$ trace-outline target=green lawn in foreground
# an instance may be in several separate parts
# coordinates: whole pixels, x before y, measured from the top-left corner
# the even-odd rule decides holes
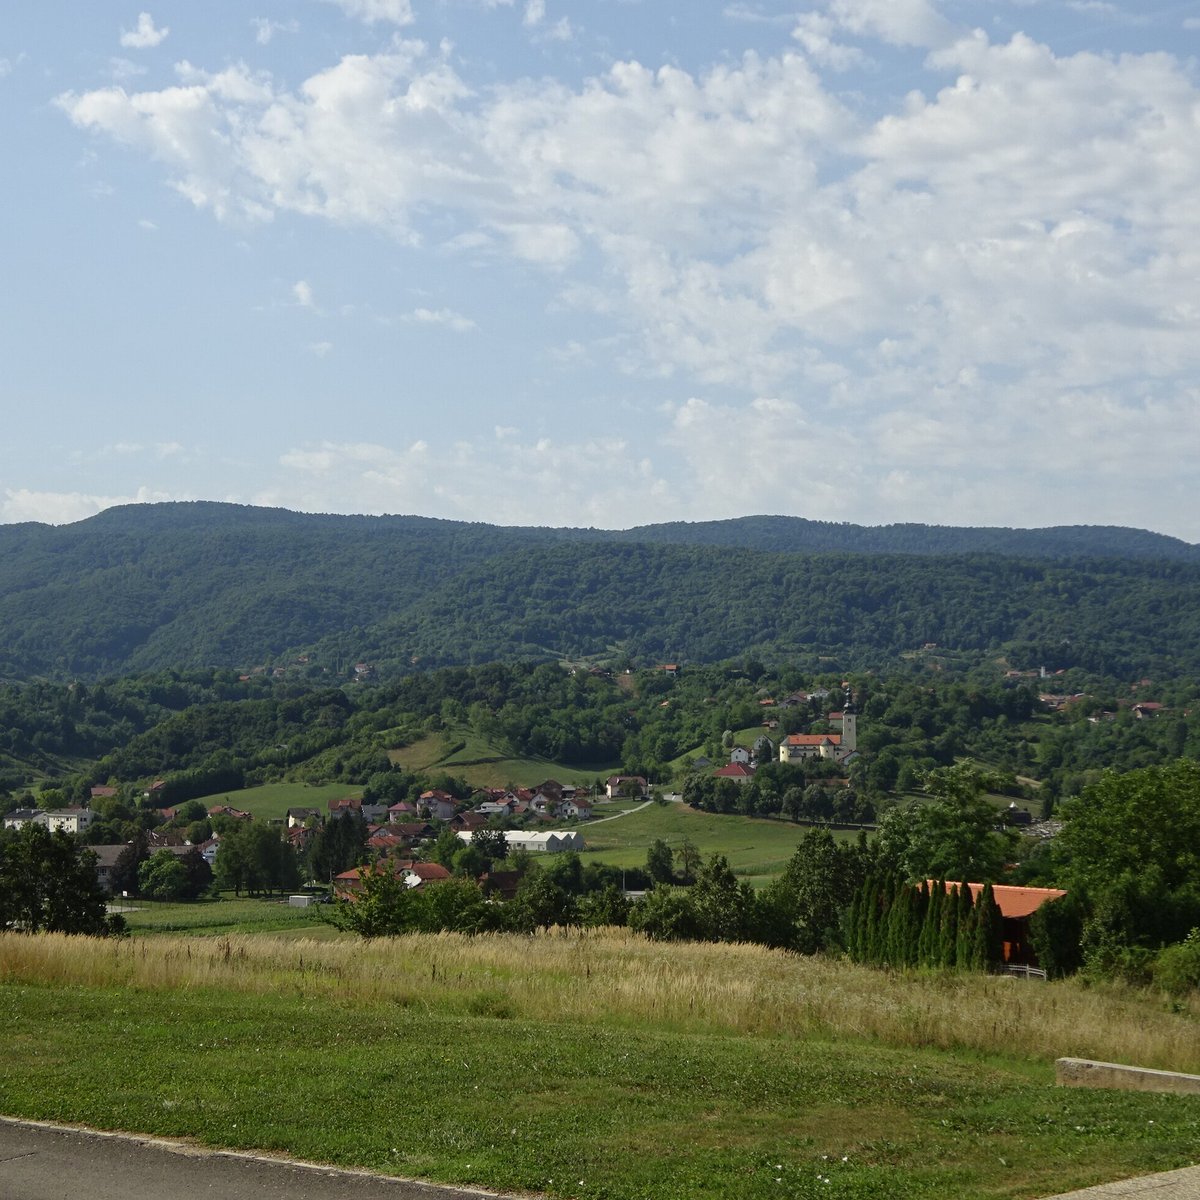
[[[588,848],[581,856],[585,860],[598,860],[618,866],[643,866],[650,843],[660,838],[675,849],[688,837],[706,858],[714,852],[725,855],[736,872],[758,882],[779,874],[809,829],[789,822],[700,812],[681,803],[653,804],[609,823],[579,823],[576,827],[583,835]],[[853,838],[855,834],[835,833],[838,838]]]
[[[602,1020],[536,1022],[498,1005],[419,1004],[313,998],[299,976],[269,995],[0,984],[0,1017],[7,1041],[0,1063],[0,1110],[9,1115],[200,1140],[206,1144],[289,1153],[302,1158],[447,1181],[591,1200],[840,1198],[892,1200],[1047,1196],[1076,1186],[1184,1165],[1194,1156],[1200,1135],[1200,1098],[1055,1089],[1049,1065],[862,1044],[606,1026]]]
[[[199,799],[207,809],[215,805],[226,805],[252,813],[259,820],[283,819],[288,809],[294,807],[319,808],[327,811],[329,801],[346,797],[360,797],[363,790],[361,786],[345,784],[312,784],[300,782],[285,782],[217,793]]]
[[[285,900],[228,897],[176,903],[136,900],[120,905],[133,910],[122,913],[133,936],[185,933],[199,935],[235,934],[282,931],[303,932],[304,936],[321,936],[328,927],[322,922],[319,908],[291,908]]]

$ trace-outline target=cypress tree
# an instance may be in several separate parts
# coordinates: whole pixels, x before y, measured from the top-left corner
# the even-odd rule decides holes
[[[938,965],[944,968],[954,967],[956,947],[956,939],[959,908],[958,885],[950,885],[950,889],[942,907],[940,926],[938,952]]]
[[[976,905],[976,925],[972,966],[985,971],[1001,964],[1003,957],[1003,918],[994,897],[994,891],[990,882],[984,888]]]
[[[892,911],[895,902],[896,892],[894,877],[885,877],[881,882],[879,890],[872,944],[872,960],[878,965],[886,965],[890,964],[889,943],[889,934]]]
[[[954,965],[960,969],[970,969],[972,950],[974,934],[975,916],[972,891],[968,883],[964,881],[961,886],[959,896],[959,911],[955,942]]]
[[[860,949],[863,899],[863,888],[859,888],[854,894],[846,918],[846,949],[851,961],[858,963],[862,961]]]
[[[916,966],[922,964],[921,948],[920,944],[930,903],[930,889],[928,880],[923,880],[919,888],[914,893],[913,911],[910,926],[908,956],[910,964]]]
[[[905,962],[905,947],[910,890],[904,880],[897,878],[894,883],[889,909],[886,933],[886,962],[895,967],[903,966]]]
[[[921,930],[918,957],[919,964],[926,967],[934,967],[939,966],[940,926],[945,890],[944,881],[937,880],[931,890]]]

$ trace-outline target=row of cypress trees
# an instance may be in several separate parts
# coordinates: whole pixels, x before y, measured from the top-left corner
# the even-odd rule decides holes
[[[899,878],[868,878],[856,894],[847,915],[846,937],[848,954],[856,962],[874,965],[989,970],[1003,962],[1002,917],[990,884],[985,884],[976,900],[968,884],[924,881],[918,888]]]

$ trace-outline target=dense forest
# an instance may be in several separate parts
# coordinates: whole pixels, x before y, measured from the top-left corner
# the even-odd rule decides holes
[[[777,517],[626,530],[516,529],[412,517],[334,517],[209,503],[127,506],[63,528],[30,524],[0,527],[0,677],[89,680],[165,669],[287,667],[291,673],[347,678],[359,661],[388,677],[441,666],[521,659],[715,662],[747,653],[814,671],[890,670],[930,646],[940,670],[1003,657],[1015,668],[1077,669],[1113,678],[1184,676],[1200,671],[1200,614],[1193,598],[1200,583],[1200,554],[1188,544],[1142,531],[1085,527],[1044,530],[975,530],[899,525],[871,529]]]

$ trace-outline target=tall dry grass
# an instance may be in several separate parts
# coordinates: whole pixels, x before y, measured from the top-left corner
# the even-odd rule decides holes
[[[912,972],[885,973],[840,961],[798,957],[755,946],[653,943],[623,930],[571,931],[536,936],[413,935],[370,942],[281,940],[262,935],[193,939],[96,940],[54,935],[0,934],[0,982],[165,990],[208,989],[317,997],[353,1004],[401,1004],[438,1010],[562,1021],[799,1037],[868,1039],[894,1047],[961,1049],[1045,1062],[1065,1055],[1200,1072],[1200,1004],[1173,1013],[1148,994],[1117,987],[1086,987],[1074,980],[1050,984],[968,974]]]

